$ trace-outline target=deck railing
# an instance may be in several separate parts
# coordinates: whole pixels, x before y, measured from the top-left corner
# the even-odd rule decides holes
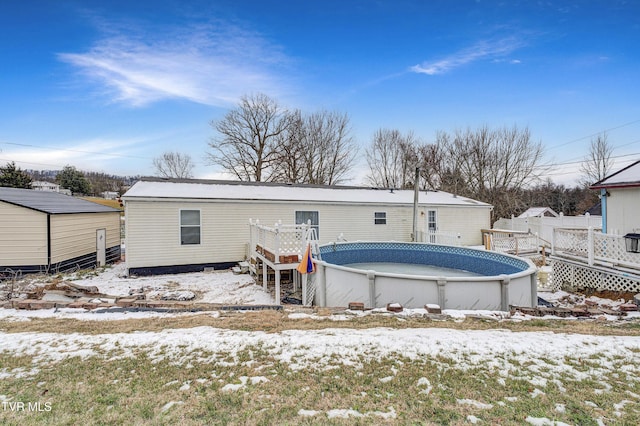
[[[253,257],[254,253],[258,252],[268,258],[275,263],[292,263],[298,261],[298,257],[303,255],[307,242],[315,240],[315,230],[310,223],[304,224],[283,224],[279,222],[272,227],[261,225],[259,221],[250,220],[250,229],[249,256]]]
[[[634,270],[635,272],[640,273],[640,253],[628,252],[625,237],[620,235],[606,234],[592,228],[586,229],[555,229],[553,234],[552,245],[552,255],[569,258],[587,263],[590,266],[598,265],[610,267],[620,267]]]
[[[430,243],[446,245],[460,246],[461,235],[459,233],[444,231],[439,231],[429,230],[427,231],[417,231],[417,237],[416,242]]]

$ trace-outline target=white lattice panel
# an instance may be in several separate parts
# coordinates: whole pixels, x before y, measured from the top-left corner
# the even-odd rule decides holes
[[[574,288],[588,288],[621,292],[640,292],[640,282],[620,275],[613,272],[609,272],[581,266],[560,261],[554,259],[552,262],[552,272],[550,278],[550,287],[554,291],[569,287]]]
[[[554,245],[556,250],[583,256],[586,257],[588,254],[588,230],[556,230]]]
[[[629,265],[640,265],[640,253],[627,252],[626,247],[626,243],[624,237],[620,236],[598,233],[594,233],[594,257],[618,263],[623,263]]]

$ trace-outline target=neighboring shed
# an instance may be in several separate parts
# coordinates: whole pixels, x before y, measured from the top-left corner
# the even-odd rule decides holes
[[[623,235],[629,233],[640,233],[640,161],[636,161],[623,169],[606,177],[593,185],[589,188],[601,191],[600,195],[602,218],[602,232],[605,233]]]
[[[176,180],[144,178],[122,196],[125,203],[126,228],[127,266],[131,274],[143,274],[201,270],[205,267],[228,267],[246,258],[249,239],[249,219],[271,226],[281,220],[284,224],[305,223],[309,219],[318,232],[320,243],[335,242],[342,233],[345,240],[379,240],[412,241],[414,191],[364,188],[360,187],[295,185],[255,182],[195,180]],[[434,232],[447,232],[460,235],[458,242],[462,245],[482,245],[481,229],[489,228],[491,205],[440,191],[420,191],[418,207],[418,231],[423,233]]]
[[[54,192],[0,187],[0,273],[19,271],[23,273],[64,271],[76,268],[89,268],[99,264],[112,263],[120,258],[121,235],[120,230],[120,210]]]
[[[519,218],[536,217],[558,217],[559,215],[552,209],[548,207],[531,207],[517,217]]]

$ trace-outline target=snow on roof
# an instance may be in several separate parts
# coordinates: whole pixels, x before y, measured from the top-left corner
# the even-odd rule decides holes
[[[545,216],[547,212],[554,217],[558,217],[558,214],[552,209],[548,207],[531,207],[517,217],[519,218],[534,217],[540,217]]]
[[[412,205],[414,198],[414,190],[396,190],[355,187],[300,185],[228,181],[209,181],[197,180],[187,181],[183,180],[173,181],[153,179],[149,180],[145,179],[138,182],[122,196],[124,200],[152,198],[227,200],[249,200],[282,201],[346,203],[397,204]],[[488,208],[489,204],[441,191],[430,191],[419,192],[419,204],[428,205],[450,205],[483,207]]]
[[[26,189],[21,189],[4,187],[0,187],[0,200],[8,203],[51,214],[84,213],[120,212],[119,210],[92,202],[55,192],[41,191]]]
[[[619,171],[608,176],[591,186],[591,189],[596,189],[610,187],[640,186],[640,161],[637,161]]]

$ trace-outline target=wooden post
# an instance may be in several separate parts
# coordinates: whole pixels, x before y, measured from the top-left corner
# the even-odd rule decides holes
[[[275,291],[276,305],[280,305],[281,304],[280,283],[280,278],[281,278],[280,274],[280,270],[276,269],[275,270]]]

